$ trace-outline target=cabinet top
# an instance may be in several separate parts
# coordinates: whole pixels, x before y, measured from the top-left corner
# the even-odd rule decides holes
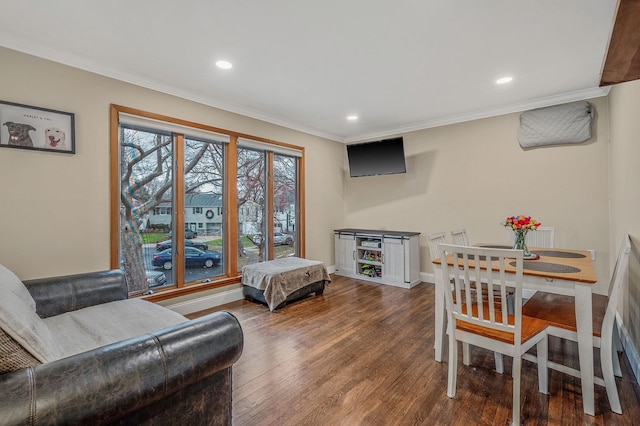
[[[420,232],[404,231],[375,230],[374,230],[347,228],[341,229],[335,229],[333,233],[340,234],[346,234],[363,235],[374,236],[403,237],[408,237],[415,236],[420,234]]]

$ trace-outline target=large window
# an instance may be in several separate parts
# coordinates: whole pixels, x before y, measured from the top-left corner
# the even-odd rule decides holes
[[[238,272],[244,265],[265,261],[268,237],[266,232],[267,226],[265,219],[266,215],[266,181],[267,177],[266,170],[266,152],[239,147],[237,151],[237,195],[238,217],[238,234],[239,238],[238,249]]]
[[[169,134],[135,127],[121,127],[119,134],[120,185],[119,204],[120,215],[119,238],[120,245],[118,253],[121,268],[127,272],[131,292],[142,292],[147,290],[147,280],[152,280],[159,274],[153,274],[152,255],[154,251],[152,233],[164,234],[170,231],[173,206],[173,137]],[[169,276],[169,281],[165,278],[162,283],[171,282],[173,277]]]
[[[112,105],[112,265],[124,269],[132,294],[197,285],[208,287],[237,281],[243,265],[286,256],[303,255],[300,233],[303,228],[300,213],[302,149],[289,145],[239,137],[232,132]]]
[[[224,240],[224,223],[222,215],[214,213],[220,210],[223,204],[224,196],[224,144],[209,140],[190,138],[185,138],[184,161],[185,166],[183,198],[185,207],[185,216],[184,221],[188,224],[186,228],[194,232],[194,237],[190,243],[185,238],[185,244],[191,244],[195,240],[203,245],[193,247],[200,252],[187,251],[184,266],[184,274],[186,282],[206,280],[224,274],[225,245]]]
[[[273,202],[274,258],[280,258],[295,255],[297,252],[297,218],[298,202],[297,198],[298,186],[297,158],[285,155],[277,154],[273,154]]]
[[[237,157],[237,193],[239,245],[238,256],[238,271],[245,265],[271,259],[300,255],[299,232],[298,200],[300,175],[299,170],[301,152],[284,146],[273,145],[241,137],[238,142]]]

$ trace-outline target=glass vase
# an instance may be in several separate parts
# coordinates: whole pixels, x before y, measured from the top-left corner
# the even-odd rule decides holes
[[[518,229],[514,231],[515,235],[515,239],[513,249],[516,250],[523,250],[523,256],[526,257],[532,256],[531,255],[526,244],[526,236],[529,229]]]

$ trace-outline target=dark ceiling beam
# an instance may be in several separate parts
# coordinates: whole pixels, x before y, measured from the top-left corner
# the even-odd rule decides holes
[[[618,8],[611,38],[601,77],[600,86],[606,86],[628,81],[640,79],[640,0],[619,0]]]

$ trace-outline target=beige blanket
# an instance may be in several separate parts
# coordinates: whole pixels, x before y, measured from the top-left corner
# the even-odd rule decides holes
[[[323,262],[293,257],[284,258],[247,265],[242,268],[242,284],[263,290],[265,300],[272,312],[280,303],[285,301],[288,295],[305,286],[323,280],[327,282],[331,281]]]

